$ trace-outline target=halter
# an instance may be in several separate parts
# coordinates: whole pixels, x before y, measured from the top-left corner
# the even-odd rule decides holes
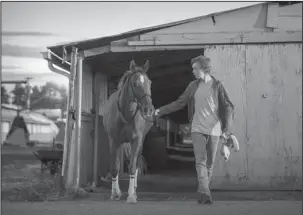
[[[144,95],[139,98],[139,100],[135,98],[135,101],[134,101],[137,105],[136,109],[134,114],[132,115],[131,120],[133,120],[138,111],[139,110],[140,110],[141,104],[142,103],[140,103],[142,99],[148,96],[151,97],[151,95],[145,93]],[[117,104],[118,108],[119,115],[121,119],[125,124],[129,123],[125,118],[122,113],[121,110],[120,104],[119,103],[119,99],[121,95],[121,89],[119,91]],[[124,85],[131,79],[134,74],[138,73],[139,72],[135,72],[129,76],[125,82]],[[133,93],[134,97],[136,97],[134,92],[135,92],[132,82],[131,85],[131,89]],[[140,112],[142,117],[147,121],[154,122],[147,119],[146,118],[142,113],[141,110]],[[130,101],[132,101],[131,99]]]

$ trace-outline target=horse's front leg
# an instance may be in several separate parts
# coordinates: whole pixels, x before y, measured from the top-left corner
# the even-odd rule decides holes
[[[110,142],[111,166],[112,183],[111,196],[111,200],[120,200],[121,196],[121,191],[119,187],[119,168],[120,166],[119,161],[119,157],[117,151],[117,146],[112,139]]]
[[[142,136],[137,136],[131,143],[131,154],[129,170],[129,183],[128,194],[127,203],[136,203],[137,201],[137,196],[136,192],[137,184],[137,174],[138,176],[137,162],[140,151],[140,149],[142,142]]]

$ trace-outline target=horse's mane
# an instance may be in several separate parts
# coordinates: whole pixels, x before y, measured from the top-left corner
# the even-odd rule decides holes
[[[118,85],[118,90],[120,90],[123,86],[125,82],[129,76],[129,75],[133,73],[131,70],[127,70],[129,71],[126,71],[120,79]]]

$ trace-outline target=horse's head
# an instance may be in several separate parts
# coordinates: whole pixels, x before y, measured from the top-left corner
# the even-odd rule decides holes
[[[143,115],[148,117],[152,116],[154,110],[154,106],[152,105],[151,92],[151,82],[147,75],[147,72],[149,68],[149,61],[147,60],[143,67],[136,65],[135,61],[132,60],[130,63],[130,71],[132,75],[130,77],[130,82],[134,97],[140,106],[140,109]]]

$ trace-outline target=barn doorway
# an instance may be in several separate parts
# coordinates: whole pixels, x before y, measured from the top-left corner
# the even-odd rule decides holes
[[[130,53],[107,53],[102,55],[102,59],[95,60],[92,63],[94,70],[101,67],[103,72],[107,77],[107,91],[109,96],[116,90],[120,78],[128,68],[131,60],[135,60],[138,65],[143,65],[147,59],[150,61],[150,67],[148,75],[152,82],[152,97],[155,108],[158,108],[175,100],[180,96],[187,86],[194,78],[191,72],[191,59],[199,55],[204,55],[204,49],[195,49],[191,50],[157,51]],[[190,175],[194,176],[195,172],[193,161],[193,154],[192,145],[185,143],[182,133],[182,128],[188,124],[187,107],[167,116],[159,122],[159,127],[153,126],[145,139],[143,151],[143,156],[146,162],[148,173],[152,175],[156,174],[175,175]],[[124,167],[125,171],[128,169]],[[183,170],[187,173],[182,172]]]

